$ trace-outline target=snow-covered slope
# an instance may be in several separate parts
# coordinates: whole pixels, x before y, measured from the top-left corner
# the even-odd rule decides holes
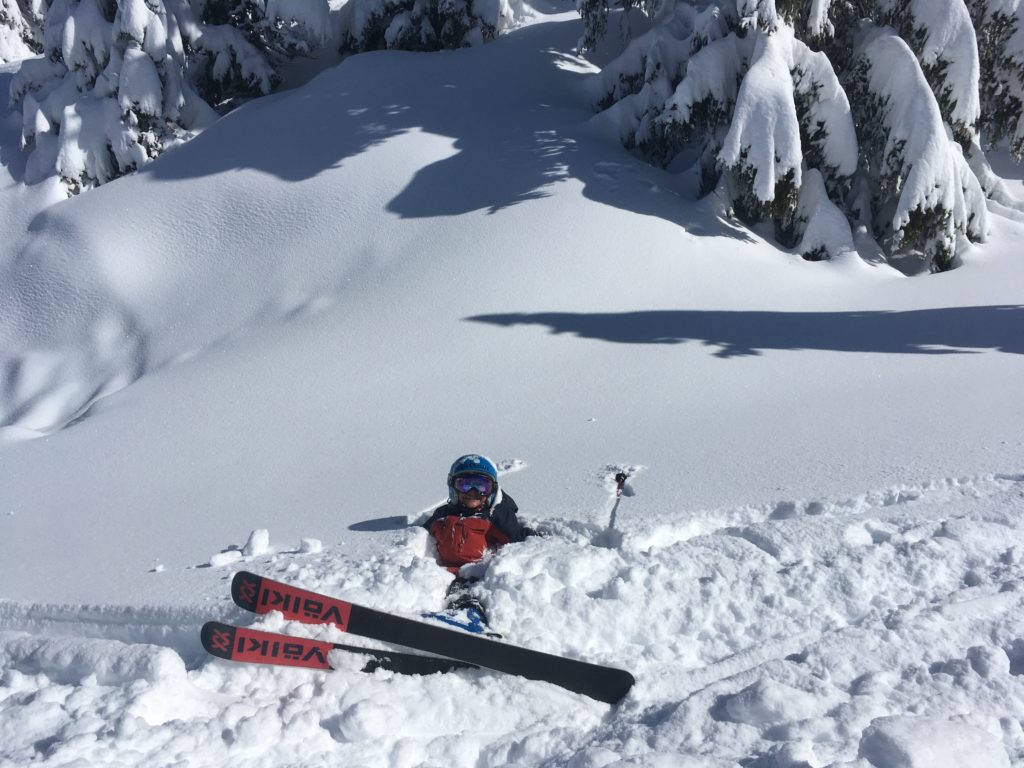
[[[906,714],[947,721],[950,765],[998,765],[989,755],[1024,755],[1019,622],[1024,354],[1020,223],[994,212],[992,240],[952,273],[909,280],[871,258],[809,264],[717,216],[715,199],[692,201],[684,181],[634,160],[590,118],[590,65],[568,54],[580,33],[575,13],[548,16],[483,48],[428,55],[381,53],[353,57],[299,89],[248,104],[138,174],[50,206],[52,189],[21,189],[11,126],[4,127],[0,328],[5,444],[0,451],[0,629],[0,761],[108,764],[302,764],[607,765],[622,757],[640,765],[826,764],[863,757],[862,766],[941,765],[920,756],[928,721],[873,719]],[[237,618],[225,596],[233,554],[255,527],[270,530],[271,550],[245,558],[246,567],[408,614],[439,602],[447,575],[431,562],[425,533],[405,526],[443,498],[446,465],[471,449],[504,461],[506,489],[550,537],[502,551],[486,577],[496,623],[511,641],[631,668],[640,682],[616,712],[549,687],[481,673],[420,680],[236,668],[201,660],[195,632],[205,618]],[[620,464],[636,471],[610,534],[608,478]],[[323,552],[302,552],[302,538],[321,539]]]
[[[202,662],[194,631],[205,616],[246,620],[223,600],[198,602],[186,610],[4,605],[0,619],[20,632],[0,632],[0,754],[13,765],[219,765],[236,760],[254,766],[353,764],[408,766],[732,766],[736,765],[987,768],[1019,764],[1024,753],[1022,663],[1024,551],[1024,475],[939,482],[845,499],[721,509],[615,528],[566,520],[544,524],[547,536],[505,549],[492,563],[480,588],[489,598],[497,629],[531,647],[629,667],[638,679],[631,694],[614,709],[554,687],[487,672],[464,672],[420,678],[361,673],[359,657],[333,653],[334,673]],[[426,557],[426,531],[377,532],[378,555],[358,560],[333,547],[316,554],[288,552],[250,557],[245,565],[268,575],[411,615],[442,593],[448,577]],[[338,634],[271,618],[265,628],[352,642]],[[617,511],[621,522],[641,500],[640,479]],[[226,593],[226,571],[211,569]]]

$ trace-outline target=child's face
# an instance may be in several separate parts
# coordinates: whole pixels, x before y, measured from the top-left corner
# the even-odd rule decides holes
[[[459,504],[465,508],[474,510],[482,507],[485,501],[484,497],[472,491],[470,494],[457,493]]]

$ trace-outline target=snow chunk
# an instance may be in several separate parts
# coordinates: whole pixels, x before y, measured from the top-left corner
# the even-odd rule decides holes
[[[319,553],[323,550],[323,546],[321,540],[314,538],[302,538],[300,545],[300,552],[304,554],[312,554]]]
[[[1009,657],[1004,649],[988,646],[973,646],[967,650],[967,658],[975,672],[983,678],[1004,677],[1009,675],[1011,667]]]
[[[371,741],[392,733],[396,719],[401,714],[398,710],[384,702],[375,700],[363,700],[345,710],[331,725],[331,733],[340,742],[356,742]]]
[[[770,679],[763,678],[752,685],[733,695],[725,697],[721,704],[728,721],[753,725],[769,724],[809,718],[819,714],[819,707],[816,696],[811,693],[793,688]]]
[[[895,717],[877,718],[863,734],[858,755],[879,768],[1009,768],[1010,763],[999,739],[986,731],[962,723],[924,718]]]
[[[215,555],[210,558],[209,565],[214,568],[221,567],[237,562],[242,559],[242,554],[237,550],[228,550]]]
[[[267,529],[256,529],[251,532],[246,543],[241,553],[247,557],[251,557],[266,554],[269,550],[269,533]]]

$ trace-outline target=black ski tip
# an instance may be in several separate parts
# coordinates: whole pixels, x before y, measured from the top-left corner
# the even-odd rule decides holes
[[[247,571],[240,571],[232,578],[231,591],[232,598],[236,605],[249,611],[256,612],[259,593],[262,581],[262,577]]]
[[[230,660],[232,656],[232,650],[234,646],[235,628],[229,625],[213,621],[204,624],[200,631],[201,642],[204,649],[213,656]]]
[[[616,670],[617,673],[616,678],[611,684],[607,692],[607,696],[600,699],[610,704],[616,704],[626,696],[635,683],[635,679],[633,675],[627,671],[623,670]]]

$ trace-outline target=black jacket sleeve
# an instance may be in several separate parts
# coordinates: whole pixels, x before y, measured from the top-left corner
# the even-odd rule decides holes
[[[521,542],[529,535],[533,534],[532,530],[524,526],[517,517],[518,508],[512,497],[502,492],[503,497],[501,502],[492,510],[491,518],[495,525],[513,542]]]

